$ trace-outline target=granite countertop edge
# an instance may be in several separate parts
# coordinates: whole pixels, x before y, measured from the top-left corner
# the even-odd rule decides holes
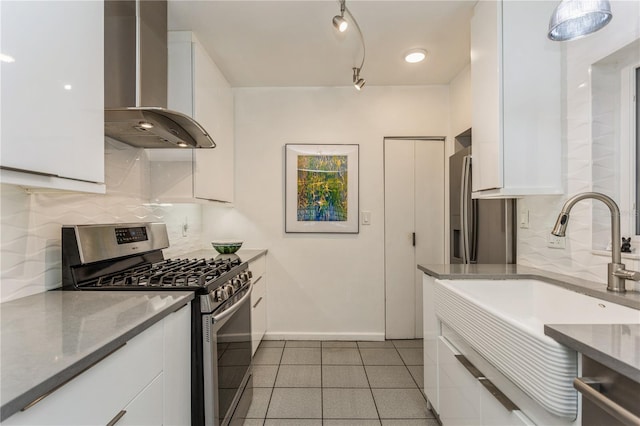
[[[240,258],[242,262],[250,262],[262,256],[267,254],[268,250],[261,248],[241,248],[234,254],[220,254],[212,248],[207,248],[186,253],[175,257],[178,258],[219,258],[232,257],[236,256]]]
[[[579,338],[579,330],[584,327],[591,327],[591,325],[582,325],[548,324],[544,326],[544,333],[558,342],[598,362],[639,383],[640,383],[640,367],[629,364],[615,356],[607,352],[607,350],[585,342]]]
[[[193,292],[181,292],[179,297],[177,292],[173,294],[178,296],[173,302],[151,316],[143,320],[114,338],[105,341],[102,345],[46,379],[10,400],[2,403],[0,407],[0,422],[5,420],[39,398],[44,397],[80,374],[87,370],[125,345],[125,343],[141,333],[191,301],[195,296]],[[146,294],[142,291],[137,294]]]

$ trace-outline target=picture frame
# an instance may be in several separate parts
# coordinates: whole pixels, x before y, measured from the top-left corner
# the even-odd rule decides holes
[[[359,233],[359,144],[285,144],[285,233]]]

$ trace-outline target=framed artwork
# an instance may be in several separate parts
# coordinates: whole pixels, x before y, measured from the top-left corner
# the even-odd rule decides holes
[[[359,145],[355,144],[338,145],[302,144],[285,144],[285,233],[359,233],[359,194]]]

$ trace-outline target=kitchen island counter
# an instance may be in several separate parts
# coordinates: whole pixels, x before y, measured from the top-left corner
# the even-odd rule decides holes
[[[545,334],[551,337],[560,343],[590,358],[635,381],[640,383],[640,324],[553,324],[544,326]]]
[[[18,299],[0,304],[0,336],[1,346],[0,359],[2,366],[0,373],[0,421],[4,420],[38,398],[50,392],[90,367],[151,326],[188,303],[194,298],[193,292],[181,291],[170,292],[140,291],[58,291],[54,290]]]

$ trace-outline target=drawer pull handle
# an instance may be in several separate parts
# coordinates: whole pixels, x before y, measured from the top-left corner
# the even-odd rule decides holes
[[[262,278],[262,276],[261,276],[257,278],[253,283],[254,287]]]
[[[510,412],[519,410],[519,407],[516,405],[489,380],[485,378],[480,378],[479,380],[480,382],[494,398],[500,402],[503,407]]]
[[[507,411],[516,411],[520,409],[501,391],[479,370],[462,354],[458,354],[454,356],[471,374],[474,378],[478,379],[491,395],[499,401]]]
[[[576,377],[573,382],[574,388],[578,390],[583,396],[608,413],[625,424],[634,425],[640,425],[640,418],[615,402],[605,396],[594,387],[599,387],[600,383],[595,379],[584,377]]]
[[[484,377],[484,375],[467,359],[464,355],[458,354],[459,355],[455,355],[455,357],[471,374],[474,378],[478,379]]]
[[[126,345],[126,342],[125,342],[100,358],[68,379],[58,385],[32,401],[22,408],[20,411],[25,411],[32,407],[53,393],[72,380],[91,368],[111,355]]]
[[[263,298],[261,296],[253,306],[253,308],[256,308],[260,302],[261,302]]]
[[[113,426],[127,413],[126,410],[122,410],[105,426]]]

